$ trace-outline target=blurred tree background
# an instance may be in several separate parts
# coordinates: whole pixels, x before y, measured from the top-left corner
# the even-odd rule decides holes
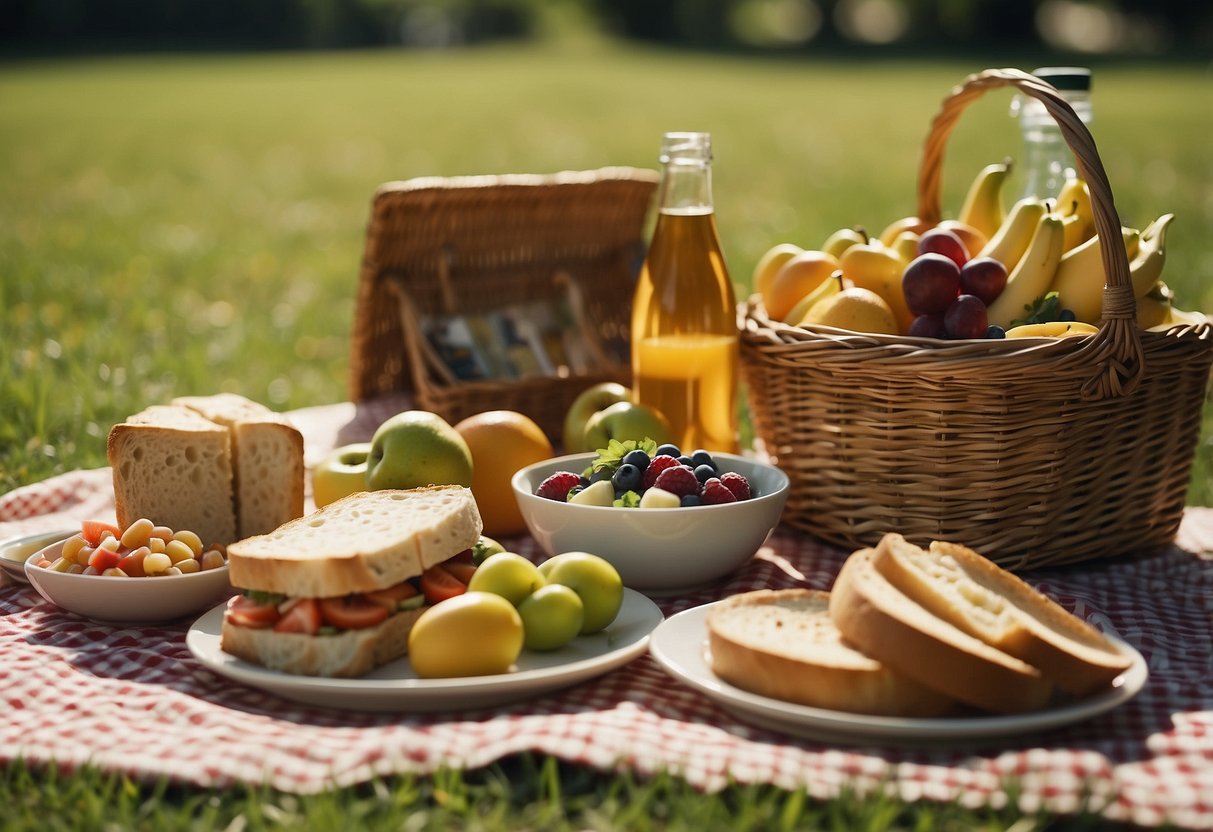
[[[0,52],[26,54],[171,49],[265,49],[340,48],[399,45],[434,48],[495,40],[533,38],[548,28],[554,14],[567,19],[571,9],[582,22],[625,38],[693,49],[830,53],[867,49],[977,53],[990,48],[1115,57],[1207,56],[1213,46],[1213,3],[1186,0],[866,0],[475,0],[90,0],[6,0],[0,7]]]

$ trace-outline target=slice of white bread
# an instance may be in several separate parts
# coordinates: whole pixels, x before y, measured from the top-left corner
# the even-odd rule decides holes
[[[960,545],[935,541],[927,552],[896,534],[887,534],[877,546],[876,567],[889,582],[926,609],[973,636],[1036,667],[1065,692],[1081,697],[1103,688],[1130,666],[1131,660],[1111,643],[1103,634],[1015,576],[975,552]]]
[[[276,670],[292,674],[347,678],[360,676],[407,653],[408,634],[424,609],[417,609],[396,613],[375,627],[345,631],[334,635],[314,636],[298,633],[282,633],[269,629],[258,629],[231,625],[225,618],[221,631],[220,648],[231,655]]]
[[[244,538],[268,532],[304,514],[304,446],[302,434],[284,417],[264,406],[236,394],[225,393],[209,396],[179,397],[172,404],[185,407],[226,428],[231,432],[233,464],[233,489],[237,515],[237,537]]]
[[[136,520],[145,517],[160,525],[196,532],[205,544],[228,544],[237,538],[237,526],[231,488],[232,478],[231,440],[228,430],[185,408],[153,405],[113,427],[108,437],[107,456],[112,467],[117,521],[123,529]]]
[[[293,597],[314,598],[334,597],[386,588],[421,574],[424,570],[476,544],[483,524],[470,489],[460,486],[435,486],[410,490],[385,490],[355,493],[334,502],[309,515],[291,521],[268,533],[238,541],[227,548],[230,580],[234,587],[280,593]]]
[[[866,654],[914,680],[979,709],[1002,713],[1017,713],[1041,708],[1049,701],[1054,687],[1037,668],[989,645],[930,612],[892,585],[875,566],[877,552],[869,548],[851,554],[837,577],[829,601],[829,615],[846,640]]]
[[[879,715],[915,717],[939,716],[955,705],[949,697],[893,671],[847,645],[828,615],[829,593],[812,590],[758,590],[734,596],[712,606],[706,620],[713,673],[744,690],[785,701],[821,708]]]

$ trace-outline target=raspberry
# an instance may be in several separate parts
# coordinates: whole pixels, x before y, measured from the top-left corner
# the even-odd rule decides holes
[[[649,464],[645,470],[642,484],[644,489],[652,487],[660,474],[666,469],[679,464],[676,458],[668,455],[657,455]]]
[[[552,474],[542,482],[535,492],[537,496],[562,502],[566,501],[568,493],[571,489],[582,484],[580,476],[572,472],[565,471]]]
[[[654,487],[673,493],[680,497],[690,494],[697,494],[699,490],[699,482],[690,468],[683,465],[677,465],[668,468],[660,473],[654,482]]]
[[[743,475],[733,472],[728,472],[720,476],[721,483],[727,487],[734,495],[738,501],[748,500],[751,495],[750,486],[748,481]]]
[[[712,477],[705,482],[700,496],[704,504],[710,505],[737,502],[737,498],[734,494],[727,486],[723,484],[720,478]]]

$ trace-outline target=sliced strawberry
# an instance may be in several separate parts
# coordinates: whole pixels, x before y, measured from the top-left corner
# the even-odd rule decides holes
[[[354,594],[336,598],[326,598],[319,601],[320,612],[324,622],[334,627],[344,630],[364,629],[378,625],[388,618],[392,611],[362,594]]]
[[[228,621],[237,626],[242,626],[257,629],[263,629],[271,627],[279,620],[280,616],[276,605],[259,603],[242,595],[237,595],[229,600],[225,615]]]
[[[115,537],[120,539],[122,535],[122,530],[117,526],[113,524],[101,521],[91,520],[85,520],[82,524],[82,535],[90,546],[97,547],[100,543],[104,532],[108,531]]]
[[[314,635],[318,632],[323,622],[319,604],[316,599],[300,599],[291,606],[272,627],[277,632],[290,632]]]
[[[436,604],[442,601],[465,593],[467,589],[466,584],[460,581],[454,574],[438,565],[428,569],[422,574],[420,582],[421,588],[429,603]]]

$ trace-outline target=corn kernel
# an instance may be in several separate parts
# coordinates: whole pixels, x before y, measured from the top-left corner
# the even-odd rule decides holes
[[[98,570],[94,567],[90,565],[85,567],[81,573],[85,575],[96,575],[100,574]]]
[[[169,527],[160,525],[154,527],[152,531],[151,536],[155,538],[159,538],[167,542],[175,538],[174,530]]]
[[[87,566],[90,559],[94,551],[95,551],[93,547],[86,545],[78,551],[75,557],[77,563],[83,566]]]
[[[174,539],[183,543],[191,549],[195,557],[202,553],[202,543],[198,535],[192,531],[188,530],[179,530],[173,535]]]
[[[184,560],[194,558],[194,553],[190,547],[181,541],[173,539],[166,544],[165,552],[169,557],[173,564],[177,564]]]
[[[154,528],[152,521],[146,518],[142,518],[133,522],[123,533],[121,537],[121,544],[132,549],[146,544],[151,536]]]
[[[208,570],[221,567],[226,564],[222,553],[215,549],[211,549],[204,553],[200,561],[201,570]]]
[[[174,565],[165,570],[163,574],[167,576],[171,576],[175,575],[178,576],[184,574],[178,566]]]
[[[78,563],[73,563],[67,571],[72,574],[80,574],[84,572],[85,567]]]
[[[66,557],[60,557],[52,563],[47,568],[52,571],[61,572],[68,572],[72,564]]]
[[[172,561],[167,553],[149,553],[143,560],[144,570],[146,574],[151,575],[162,573],[172,567]]]
[[[112,552],[118,552],[121,546],[121,542],[116,538],[112,536],[103,538],[98,548],[102,548]]]
[[[164,539],[157,537],[152,537],[149,541],[149,549],[153,552],[166,552],[167,542]]]
[[[77,555],[80,550],[88,545],[82,535],[73,535],[64,542],[62,549],[62,555],[71,561],[75,561]]]
[[[175,566],[181,573],[186,574],[195,573],[201,571],[200,563],[192,557],[176,562]]]
[[[108,577],[130,577],[123,570],[118,567],[111,567],[104,570],[101,574]]]

